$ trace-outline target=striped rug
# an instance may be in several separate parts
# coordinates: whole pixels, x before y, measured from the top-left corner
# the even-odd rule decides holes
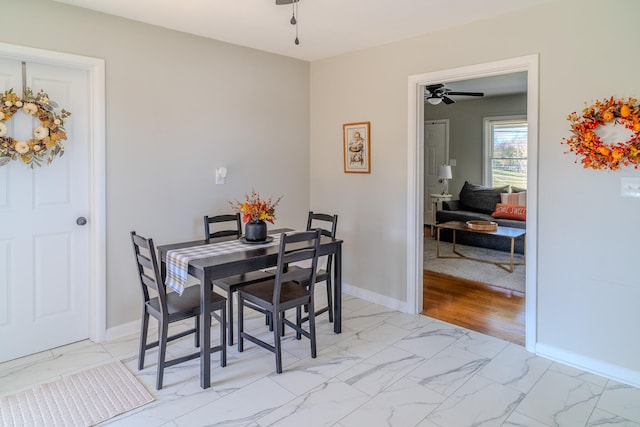
[[[113,362],[74,374],[51,383],[43,384],[15,394],[0,397],[0,426],[91,426],[155,400],[121,362]]]

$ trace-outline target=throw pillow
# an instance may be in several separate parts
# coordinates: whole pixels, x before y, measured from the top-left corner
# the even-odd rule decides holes
[[[495,207],[497,203],[500,203],[500,194],[508,191],[508,186],[494,188],[477,185],[466,182],[465,183],[460,192],[459,199],[463,209],[488,214],[490,214],[495,211]]]
[[[493,217],[499,219],[508,219],[526,221],[526,206],[521,206],[513,205],[498,203],[496,206],[496,210],[490,215]]]
[[[501,193],[500,195],[502,204],[514,205],[521,206],[526,206],[526,192],[519,192],[517,193]]]

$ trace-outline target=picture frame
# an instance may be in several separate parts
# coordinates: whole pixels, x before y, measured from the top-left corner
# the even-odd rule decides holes
[[[370,145],[370,122],[353,123],[343,124],[343,149],[344,173],[370,173],[371,158]]]

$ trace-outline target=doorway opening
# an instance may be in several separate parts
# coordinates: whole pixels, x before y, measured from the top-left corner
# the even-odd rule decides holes
[[[527,256],[526,275],[526,322],[525,345],[528,351],[534,351],[535,343],[536,308],[537,224],[536,212],[537,198],[537,152],[538,58],[536,54],[507,60],[410,76],[408,92],[409,105],[408,154],[408,183],[407,278],[408,311],[419,313],[423,310],[423,220],[424,204],[430,201],[424,199],[424,150],[423,146],[424,88],[428,85],[522,72],[527,72],[527,107],[529,128],[527,148],[529,153],[528,164],[527,189],[528,193],[527,202],[528,206],[526,252]]]

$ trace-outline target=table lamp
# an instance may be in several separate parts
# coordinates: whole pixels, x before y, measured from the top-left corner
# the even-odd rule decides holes
[[[439,181],[439,182],[443,184],[443,190],[441,194],[443,195],[448,194],[448,180],[452,178],[452,173],[451,166],[447,165],[443,165],[439,167],[438,175]]]

